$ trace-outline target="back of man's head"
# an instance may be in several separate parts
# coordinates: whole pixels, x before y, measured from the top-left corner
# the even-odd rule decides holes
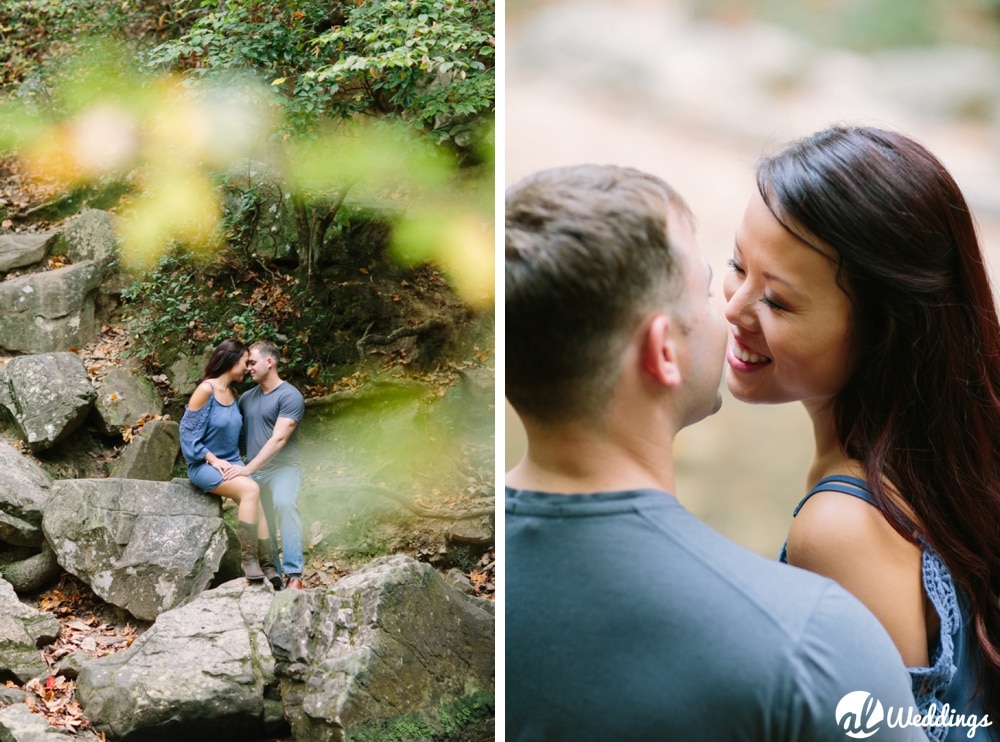
[[[599,416],[618,378],[622,351],[643,314],[657,307],[666,307],[683,290],[682,261],[671,247],[668,232],[668,212],[691,219],[689,209],[677,193],[661,179],[628,167],[585,165],[541,171],[510,187],[506,192],[505,395],[520,415],[549,423]]]

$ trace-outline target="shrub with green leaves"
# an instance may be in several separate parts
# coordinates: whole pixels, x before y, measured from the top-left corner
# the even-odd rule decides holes
[[[254,69],[280,93],[289,129],[297,133],[308,132],[326,118],[345,119],[361,114],[396,118],[438,141],[466,149],[472,144],[479,120],[492,119],[495,97],[494,0],[458,2],[451,0],[364,0],[348,5],[301,0],[278,4],[250,0],[204,1],[203,8],[213,7],[184,36],[158,46],[147,55],[148,64],[199,73]]]
[[[296,278],[285,274],[264,275],[253,266],[242,263],[231,253],[224,253],[215,263],[207,264],[182,251],[176,251],[161,259],[156,266],[123,292],[133,337],[132,354],[151,367],[169,364],[178,353],[197,354],[228,337],[236,337],[245,341],[272,340],[283,346],[285,367],[290,377],[306,378],[308,368],[318,360],[308,347],[312,327],[323,326],[324,310],[312,292],[304,290]]]
[[[355,5],[344,25],[332,29],[315,40],[320,59],[329,60],[304,74],[304,78],[328,84],[335,97],[335,111],[344,117],[360,113],[394,115],[433,135],[438,142],[451,140],[460,147],[471,145],[475,129],[468,124],[478,117],[492,114],[494,106],[494,7],[492,2],[454,2],[450,0],[382,0]]]

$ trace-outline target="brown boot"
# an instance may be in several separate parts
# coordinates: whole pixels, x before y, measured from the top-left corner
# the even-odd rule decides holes
[[[265,579],[269,581],[275,590],[281,590],[282,586],[282,580],[276,568],[273,556],[273,548],[271,538],[266,539],[258,539],[258,561],[264,575]]]
[[[255,582],[263,580],[264,576],[257,559],[257,541],[256,536],[257,528],[256,524],[238,521],[238,533],[241,550],[241,567],[245,577],[248,581]]]

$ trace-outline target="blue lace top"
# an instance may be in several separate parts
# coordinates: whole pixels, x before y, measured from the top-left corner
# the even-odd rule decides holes
[[[227,406],[218,402],[212,393],[205,405],[196,410],[192,410],[186,407],[180,423],[180,441],[182,453],[188,466],[203,464],[207,453],[211,452],[221,459],[235,463],[242,463],[238,447],[242,421],[242,416],[238,405],[235,401]]]
[[[922,579],[924,591],[940,618],[940,630],[937,639],[928,646],[931,666],[908,668],[917,705],[922,716],[933,710],[940,714],[946,703],[958,713],[977,715],[980,719],[985,715],[981,698],[974,698],[980,664],[979,654],[970,620],[970,606],[964,591],[957,589],[947,565],[918,532],[916,538],[922,553]],[[852,477],[836,475],[821,479],[794,509],[793,518],[813,494],[823,491],[832,491],[853,496],[875,505],[874,496],[865,481]],[[968,740],[968,727],[931,726],[925,730],[929,738],[937,742]],[[787,563],[786,544],[782,547],[779,560]],[[987,730],[981,730],[973,739],[987,739]]]

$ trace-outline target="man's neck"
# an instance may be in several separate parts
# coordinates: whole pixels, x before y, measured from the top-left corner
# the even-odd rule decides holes
[[[278,387],[283,381],[277,374],[272,374],[260,380],[259,385],[263,393],[269,393]]]
[[[655,442],[645,439],[619,440],[588,433],[582,434],[569,428],[556,431],[549,429],[542,430],[527,422],[528,450],[521,462],[506,474],[506,485],[515,488],[557,494],[579,494],[652,488],[674,492],[672,449],[669,438]]]

